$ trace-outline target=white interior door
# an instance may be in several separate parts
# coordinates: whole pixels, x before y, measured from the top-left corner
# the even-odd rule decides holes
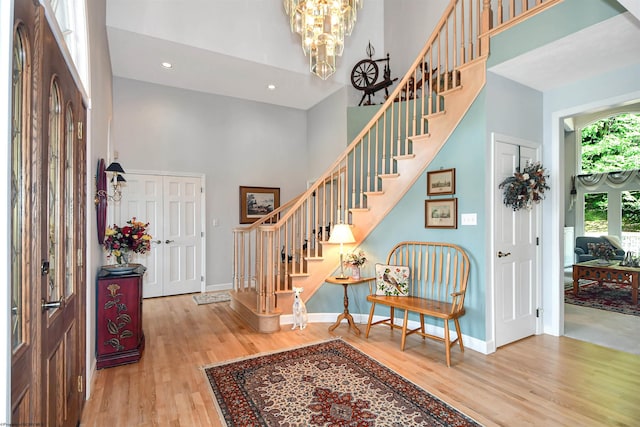
[[[163,287],[164,295],[173,295],[200,291],[203,283],[201,254],[202,250],[202,232],[200,203],[201,197],[201,189],[200,180],[188,177],[165,176],[164,181],[164,228],[162,237],[164,246],[163,275]]]
[[[502,190],[498,190],[494,199],[494,241],[493,248],[495,312],[495,340],[498,347],[526,337],[536,333],[536,312],[538,297],[538,264],[538,238],[539,206],[535,205],[531,210],[524,209],[516,211],[504,205]],[[494,180],[496,186],[506,178],[512,175],[518,166],[524,167],[528,161],[533,162],[538,160],[538,148],[528,147],[504,137],[494,136]]]
[[[116,204],[114,216],[119,225],[134,217],[141,221],[149,222],[149,232],[152,237],[152,250],[144,255],[137,254],[132,261],[144,264],[148,268],[144,279],[143,292],[144,298],[199,292],[204,282],[204,275],[202,265],[204,235],[202,231],[202,180],[198,177],[191,177],[127,173],[121,202]]]
[[[143,264],[147,268],[143,283],[143,297],[163,296],[162,281],[162,272],[158,270],[162,264],[164,248],[159,237],[162,233],[164,216],[163,211],[163,177],[156,175],[142,175],[126,173],[126,184],[123,188],[122,199],[119,203],[111,203],[115,210],[113,217],[118,225],[123,225],[128,220],[136,216],[137,220],[150,223],[147,231],[152,237],[151,250],[145,254],[135,254],[130,257],[131,262]]]

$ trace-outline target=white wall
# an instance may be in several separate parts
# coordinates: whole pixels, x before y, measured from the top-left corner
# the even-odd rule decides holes
[[[381,57],[389,51],[391,58],[392,77],[402,78],[416,58],[418,54],[424,46],[440,19],[450,0],[394,0],[385,2],[384,21],[384,43],[386,51],[376,49],[377,57]]]
[[[307,133],[308,161],[308,180],[314,180],[320,177],[345,149],[348,143],[347,138],[347,92],[346,88],[335,93],[307,111],[308,128]]]
[[[104,158],[109,161],[108,144],[108,131],[109,121],[112,116],[112,77],[105,25],[106,5],[106,0],[93,0],[87,2],[88,26],[88,41],[90,72],[90,86],[87,90],[90,97],[90,106],[87,110],[87,181],[87,265],[86,292],[87,301],[86,310],[87,320],[86,324],[87,374],[87,397],[91,391],[91,375],[94,370],[95,362],[95,279],[98,271],[103,262],[103,249],[97,242],[96,219],[96,211],[94,202],[95,180],[98,158]]]
[[[232,229],[239,225],[239,186],[264,186],[281,188],[281,203],[286,202],[306,188],[308,158],[307,149],[307,120],[305,111],[206,94],[119,78],[114,78],[114,115],[111,141],[124,169],[175,172],[204,173],[206,178],[207,285],[231,285],[233,245]],[[213,228],[212,220],[217,218],[219,225]]]

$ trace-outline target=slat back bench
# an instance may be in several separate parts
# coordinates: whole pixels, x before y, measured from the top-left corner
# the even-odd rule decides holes
[[[406,241],[397,244],[389,253],[385,265],[376,265],[376,284],[370,284],[370,294],[366,297],[371,306],[366,332],[367,339],[372,325],[381,324],[389,325],[391,329],[402,329],[401,349],[404,350],[407,335],[414,334],[444,342],[445,346],[447,366],[451,367],[450,349],[457,341],[463,353],[464,347],[458,318],[465,314],[464,302],[470,267],[468,256],[462,248],[454,244],[431,242]],[[444,320],[444,337],[425,333],[424,315]],[[378,304],[390,307],[390,317],[372,323],[376,306]],[[420,318],[420,328],[408,329],[408,312],[418,313]],[[403,325],[395,324],[394,309],[404,310]],[[457,337],[451,342],[449,327],[449,320],[454,320]]]

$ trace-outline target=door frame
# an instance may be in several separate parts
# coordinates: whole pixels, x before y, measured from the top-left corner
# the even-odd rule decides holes
[[[206,176],[204,173],[188,172],[179,172],[163,170],[152,170],[126,169],[125,178],[127,173],[142,175],[150,175],[169,176],[193,178],[200,178],[201,191],[200,210],[202,236],[201,247],[201,274],[203,278],[201,282],[201,287],[200,292],[206,292],[207,275],[206,262],[206,250],[208,233],[206,227],[207,223],[206,216]],[[112,224],[115,216],[115,204],[113,203],[108,207],[107,224]],[[126,185],[122,190],[126,193]]]
[[[539,151],[539,160],[543,161],[542,144],[494,132],[490,132],[489,164],[487,180],[489,184],[489,196],[487,200],[489,213],[488,218],[488,246],[489,264],[487,272],[487,290],[485,298],[486,308],[485,312],[486,324],[486,353],[493,353],[497,350],[496,339],[496,288],[495,279],[496,259],[494,255],[496,251],[495,238],[495,199],[501,191],[498,187],[499,183],[495,181],[495,157],[496,145],[499,141],[516,145],[525,146]],[[536,303],[536,307],[542,307],[542,276],[543,268],[542,243],[538,245],[536,252],[537,263]],[[537,211],[537,233],[541,240],[543,234],[542,211],[540,207]],[[539,316],[536,320],[536,335],[543,333],[543,317]]]

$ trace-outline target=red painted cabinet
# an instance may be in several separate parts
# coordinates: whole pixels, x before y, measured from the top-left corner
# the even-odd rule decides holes
[[[97,283],[97,290],[96,325],[97,329],[96,340],[96,347],[97,369],[137,362],[141,358],[145,343],[145,339],[142,327],[142,290],[145,267],[140,265],[132,271],[103,268],[98,274]]]

